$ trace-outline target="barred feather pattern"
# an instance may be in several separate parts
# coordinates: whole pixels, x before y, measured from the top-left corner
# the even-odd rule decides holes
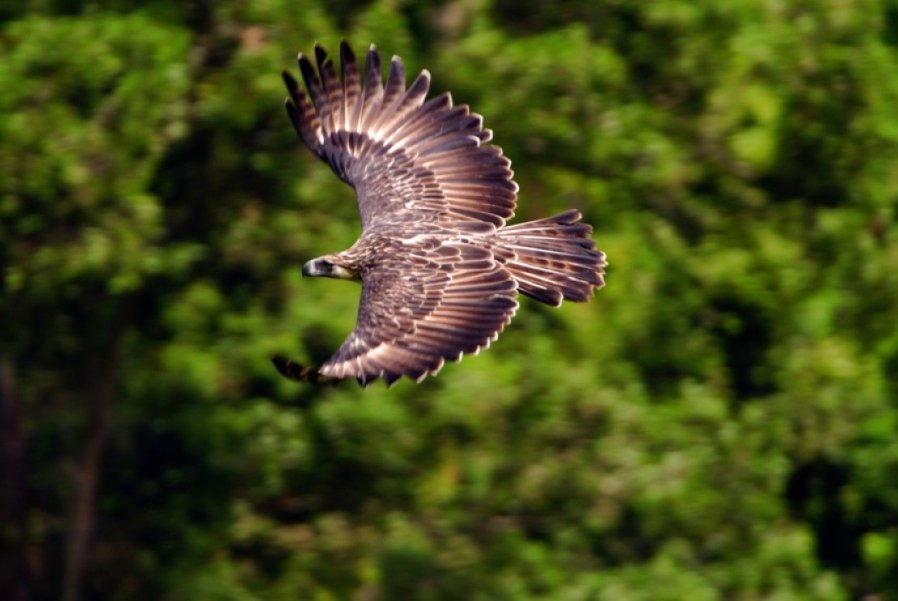
[[[515,278],[521,292],[535,299],[557,307],[565,300],[584,302],[590,298],[594,290],[604,286],[605,253],[595,249],[595,242],[590,237],[592,227],[580,221],[582,217],[578,210],[570,210],[555,216],[499,229],[494,238],[493,248],[497,258]]]
[[[325,51],[316,45],[313,60],[301,54],[298,60],[306,90],[286,71],[283,76],[289,93],[285,106],[302,141],[356,191],[363,233],[351,249],[321,258],[360,279],[363,285],[356,327],[336,353],[319,368],[304,367],[278,356],[273,363],[288,378],[310,381],[357,378],[363,385],[381,377],[390,385],[404,375],[417,380],[438,372],[446,361],[455,361],[490,345],[518,310],[517,292],[557,307],[564,299],[582,302],[604,284],[605,257],[590,238],[591,229],[574,210],[536,221],[508,226],[505,221],[514,215],[517,192],[509,162],[499,147],[489,144],[492,134],[466,106],[454,106],[448,92],[427,100],[431,75],[423,70],[408,87],[402,60],[393,56],[384,84],[378,51],[371,46],[362,72],[349,45],[341,43],[342,78]]]
[[[382,376],[390,385],[404,374],[417,381],[440,370],[446,361],[459,361],[465,353],[476,353],[491,343],[510,321],[518,307],[515,280],[494,260],[490,250],[448,239],[440,243],[420,246],[396,260],[376,262],[373,270],[365,274],[356,328],[334,356],[323,365],[320,372],[331,378],[357,377],[363,384]]]
[[[502,156],[501,148],[487,144],[493,133],[482,127],[482,116],[471,113],[466,105],[454,106],[448,91],[425,102],[431,79],[428,71],[422,71],[407,89],[404,65],[399,57],[392,57],[385,87],[382,82],[380,56],[373,45],[366,58],[364,87],[353,52],[345,41],[341,46],[343,77],[341,82],[327,53],[317,45],[315,49],[316,69],[309,57],[299,54],[298,61],[309,96],[288,72],[282,73],[289,93],[286,103],[288,113],[300,137],[311,150],[330,165],[336,174],[356,189],[363,230],[381,218],[440,221],[477,220],[500,226],[514,213],[517,190],[508,159]]]

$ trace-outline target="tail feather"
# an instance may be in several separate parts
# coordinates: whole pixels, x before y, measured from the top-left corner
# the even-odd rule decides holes
[[[588,237],[592,230],[589,225],[580,222],[581,214],[574,209],[551,217],[507,227],[497,232],[497,255],[505,261],[505,266],[518,282],[519,292],[551,305],[559,306],[563,300],[582,302],[588,300],[594,291],[604,285],[605,254],[595,249],[595,243]]]

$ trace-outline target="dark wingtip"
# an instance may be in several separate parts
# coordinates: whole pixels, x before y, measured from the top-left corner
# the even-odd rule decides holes
[[[291,73],[284,69],[281,74],[284,82],[289,92],[291,97],[295,98],[299,91],[299,85],[296,79],[292,75]]]
[[[402,378],[402,373],[398,372],[386,372],[383,377],[388,389],[391,388]]]
[[[347,59],[354,60],[355,56],[353,51],[351,47],[344,37],[340,43],[341,58],[344,63]]]
[[[380,56],[376,46],[372,43],[370,46],[366,59],[366,73],[375,72],[379,75],[380,74],[381,66]]]
[[[319,82],[318,77],[309,58],[302,53],[299,53],[297,59],[298,65],[305,81],[307,86],[311,89],[312,85]]]
[[[582,213],[577,209],[569,209],[552,217],[558,224],[571,225],[578,223],[582,218]]]
[[[326,62],[328,58],[328,53],[320,44],[316,42],[314,47],[315,57],[320,69]]]
[[[294,101],[288,97],[284,101],[287,114],[297,134],[302,138],[302,133],[301,120]]]
[[[331,380],[332,379],[321,375],[317,368],[309,367],[305,367],[283,356],[277,355],[270,359],[280,374],[289,379],[296,381],[302,381],[314,383],[319,383]]]

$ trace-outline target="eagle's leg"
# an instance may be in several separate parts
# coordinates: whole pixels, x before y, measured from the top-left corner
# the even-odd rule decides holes
[[[272,358],[272,362],[278,371],[284,376],[292,380],[309,382],[314,383],[321,383],[333,381],[334,379],[321,374],[317,368],[311,367],[303,366],[283,356],[277,355]]]

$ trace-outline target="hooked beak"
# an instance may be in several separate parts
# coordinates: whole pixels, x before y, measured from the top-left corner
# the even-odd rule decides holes
[[[336,265],[325,259],[321,258],[317,258],[309,261],[304,264],[302,268],[302,274],[306,277],[328,277],[338,279],[358,279],[354,274],[341,265]]]

